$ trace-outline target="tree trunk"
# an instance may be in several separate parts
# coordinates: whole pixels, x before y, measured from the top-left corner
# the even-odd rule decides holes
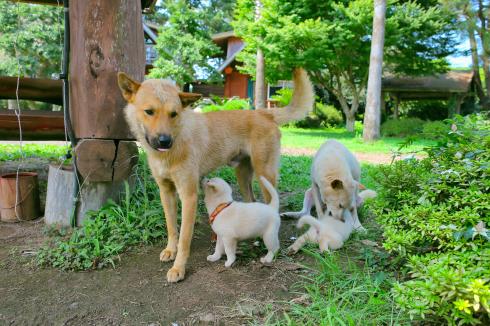
[[[386,0],[374,0],[374,6],[373,29],[371,48],[369,72],[367,91],[366,106],[363,135],[364,140],[371,141],[379,138],[380,134],[380,124],[381,114],[380,110],[381,102],[382,66],[383,60],[383,55],[385,24]]]
[[[266,100],[267,94],[266,94],[265,71],[265,61],[263,51],[258,47],[256,57],[256,65],[255,88],[255,109],[262,109],[266,108]],[[261,12],[262,4],[260,0],[255,0],[255,20],[258,21],[261,19]]]
[[[486,95],[489,96],[490,94],[490,58],[489,60],[490,52],[490,44],[488,44],[487,29],[487,20],[484,14],[486,9],[483,4],[484,3],[480,0],[478,2],[478,16],[480,21],[479,32],[480,39],[482,47],[482,57],[484,74],[486,87]]]
[[[265,67],[265,62],[263,53],[261,49],[257,50],[256,66],[256,70],[255,93],[255,109],[262,109],[266,108],[266,100]]]
[[[354,132],[355,128],[355,114],[350,114],[346,115],[346,127],[347,131],[352,132]]]
[[[482,83],[480,72],[478,53],[476,39],[474,33],[475,32],[472,27],[468,26],[468,32],[469,38],[472,57],[472,69],[475,77],[476,91],[481,103],[485,100],[485,96],[483,88]]]

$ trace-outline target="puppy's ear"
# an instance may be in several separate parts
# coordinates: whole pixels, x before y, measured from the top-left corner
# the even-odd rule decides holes
[[[331,182],[331,187],[336,190],[340,190],[344,188],[343,182],[340,180],[337,179]]]
[[[184,108],[190,105],[200,99],[203,96],[200,94],[195,93],[179,92],[179,95],[182,105]]]
[[[212,181],[208,181],[206,184],[206,188],[207,186],[210,190],[215,191],[217,190],[216,183],[215,185]]]
[[[123,72],[119,72],[118,75],[118,84],[123,96],[128,103],[129,103],[133,102],[134,98],[135,95],[139,88],[141,84],[137,82],[130,78],[127,74]]]

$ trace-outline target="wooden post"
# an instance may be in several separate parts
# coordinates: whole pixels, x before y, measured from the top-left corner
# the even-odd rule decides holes
[[[400,98],[398,94],[395,94],[394,97],[395,102],[394,105],[394,119],[398,119],[399,117],[399,110]]]
[[[117,72],[123,71],[140,81],[144,79],[145,64],[144,38],[141,13],[141,2],[132,0],[71,0],[70,5],[70,107],[73,129],[78,142],[75,152],[78,170],[83,179],[90,183],[90,189],[81,189],[82,194],[78,220],[81,220],[80,212],[89,206],[91,210],[99,208],[103,203],[99,198],[118,198],[119,191],[123,189],[120,184],[128,179],[133,167],[137,161],[138,151],[135,143],[126,141],[133,139],[123,114],[123,108],[126,104],[120,93],[117,82]]]

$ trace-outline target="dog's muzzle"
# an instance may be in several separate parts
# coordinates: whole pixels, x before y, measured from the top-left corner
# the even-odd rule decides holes
[[[171,136],[166,134],[161,134],[157,136],[152,138],[153,139],[148,139],[148,137],[146,137],[149,144],[152,148],[156,150],[161,152],[165,152],[169,150],[172,146],[173,144],[173,140]]]

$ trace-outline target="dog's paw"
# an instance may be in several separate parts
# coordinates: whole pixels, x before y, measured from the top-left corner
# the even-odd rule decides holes
[[[210,255],[208,256],[207,257],[207,261],[211,262],[215,262],[219,260],[222,257],[219,257],[214,255]]]
[[[184,279],[185,275],[185,267],[179,267],[173,266],[167,273],[167,281],[170,283],[174,283]]]
[[[293,255],[297,253],[299,251],[297,250],[292,246],[291,246],[287,248],[287,255]]]
[[[162,251],[160,254],[160,261],[165,262],[172,261],[175,259],[177,251],[167,248],[163,250]]]
[[[235,261],[236,260],[227,260],[224,265],[226,266],[224,267],[231,267]]]
[[[367,233],[367,229],[366,229],[362,226],[358,227],[355,229],[355,232],[362,233]]]
[[[262,257],[261,259],[260,257],[260,262],[264,265],[270,265],[272,263],[272,259],[270,259],[267,257]]]

